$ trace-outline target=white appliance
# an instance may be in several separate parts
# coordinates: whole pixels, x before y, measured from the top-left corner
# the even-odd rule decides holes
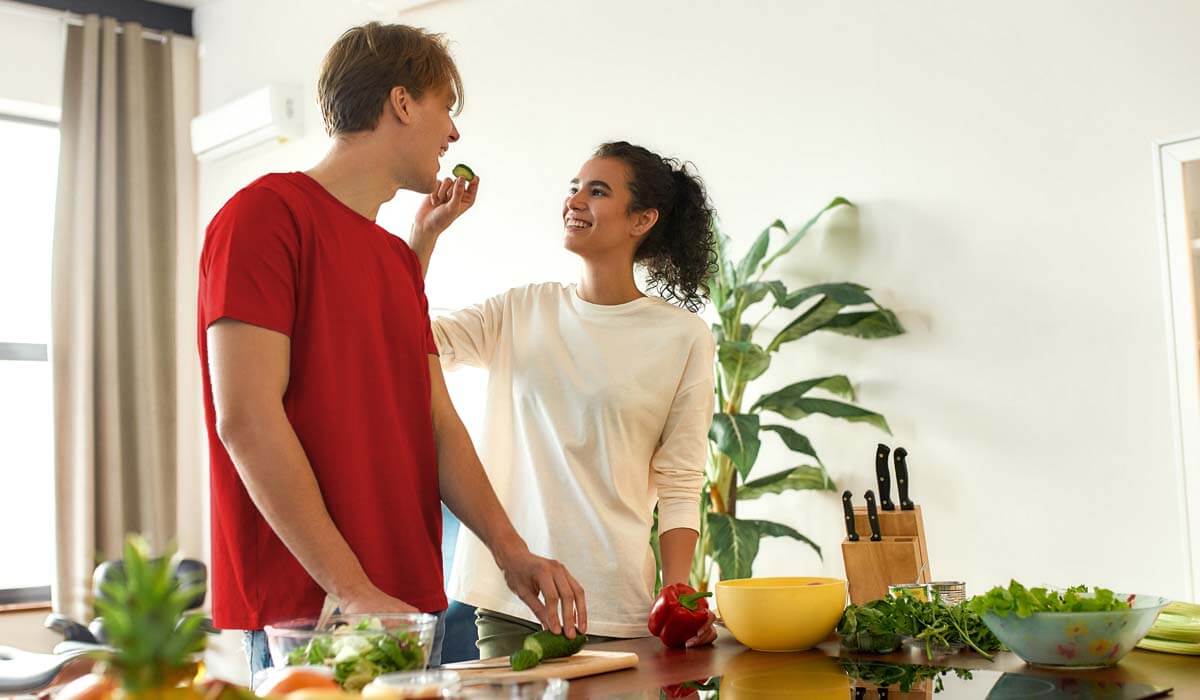
[[[202,161],[216,160],[269,142],[281,143],[300,137],[303,130],[299,88],[277,85],[268,85],[191,120],[191,137],[193,153]]]

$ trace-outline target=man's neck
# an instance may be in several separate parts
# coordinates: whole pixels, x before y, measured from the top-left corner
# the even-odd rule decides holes
[[[374,221],[382,204],[392,199],[403,184],[395,180],[378,157],[382,149],[364,140],[346,140],[338,139],[323,159],[305,173],[316,181],[333,196],[351,209],[369,220]]]

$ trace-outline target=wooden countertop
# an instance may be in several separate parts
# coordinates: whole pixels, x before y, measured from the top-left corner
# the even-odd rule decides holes
[[[1111,669],[1061,673],[1030,667],[1013,654],[1002,652],[991,662],[973,653],[965,652],[928,661],[922,652],[904,651],[886,655],[858,655],[842,651],[836,641],[830,641],[809,652],[793,653],[774,653],[754,652],[741,645],[723,629],[719,638],[712,647],[684,651],[666,649],[655,637],[593,645],[598,649],[636,652],[641,659],[636,669],[572,680],[570,698],[597,698],[615,696],[630,698],[659,698],[659,689],[665,686],[735,673],[794,669],[800,660],[820,664],[823,659],[850,658],[862,661],[878,661],[971,669],[982,669],[1047,677],[1070,675],[1101,681],[1134,682],[1153,686],[1174,688],[1173,698],[1200,698],[1200,658],[1136,650]]]

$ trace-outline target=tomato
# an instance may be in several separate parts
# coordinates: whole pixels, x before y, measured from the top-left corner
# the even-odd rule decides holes
[[[273,672],[255,691],[260,696],[265,697],[269,695],[285,695],[294,691],[309,690],[341,691],[341,688],[328,673],[318,669],[307,667],[286,667]]]

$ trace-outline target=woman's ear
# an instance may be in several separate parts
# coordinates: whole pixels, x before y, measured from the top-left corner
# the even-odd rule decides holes
[[[657,223],[659,216],[658,210],[651,208],[637,213],[632,232],[634,236],[639,238],[645,236],[653,227]]]
[[[387,109],[391,110],[398,120],[404,124],[410,124],[413,118],[412,111],[413,102],[412,96],[404,86],[396,86],[389,92]]]

